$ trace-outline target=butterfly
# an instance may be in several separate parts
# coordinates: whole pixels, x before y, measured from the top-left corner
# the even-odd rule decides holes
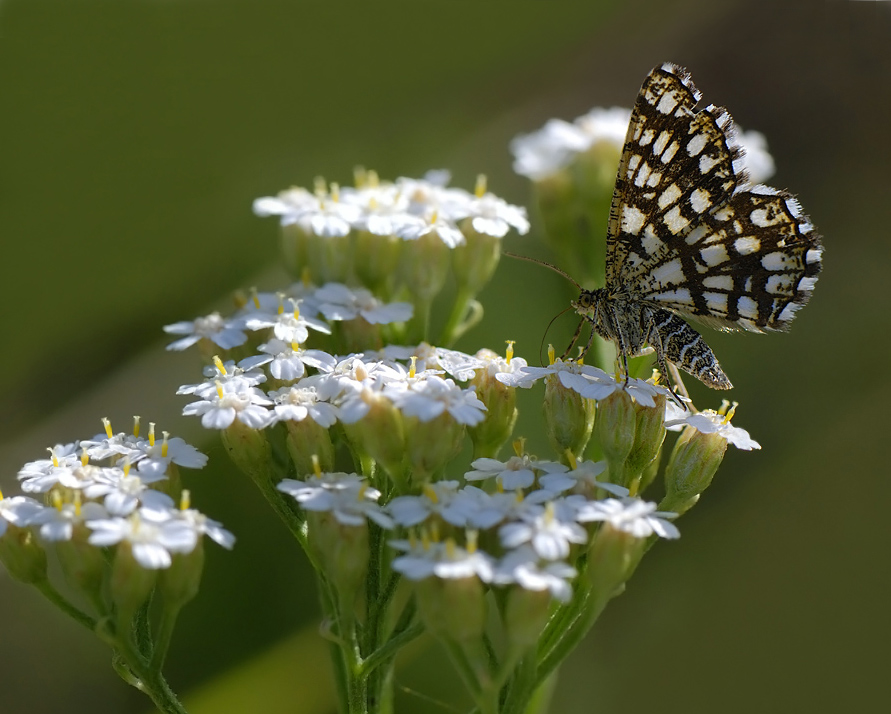
[[[724,331],[785,331],[798,310],[809,301],[822,265],[822,245],[813,225],[791,193],[748,181],[742,150],[729,112],[714,105],[696,108],[701,96],[686,70],[668,62],[653,69],[644,81],[634,107],[619,164],[608,223],[605,286],[594,290],[581,289],[572,306],[583,318],[568,349],[573,348],[586,321],[592,327],[586,353],[595,334],[614,343],[627,373],[629,357],[641,355],[649,344],[663,375],[668,378],[670,362],[716,390],[733,387],[704,338],[682,318]]]

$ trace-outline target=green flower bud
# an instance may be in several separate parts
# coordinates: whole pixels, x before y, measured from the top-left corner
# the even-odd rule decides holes
[[[88,543],[89,530],[82,524],[75,524],[71,540],[62,540],[55,543],[55,549],[66,581],[75,589],[85,594],[90,601],[102,609],[102,588],[107,575],[107,562],[101,549]]]
[[[430,421],[424,422],[415,417],[405,417],[406,465],[410,470],[412,480],[416,483],[422,483],[430,480],[461,452],[465,434],[465,425],[458,423],[449,413],[445,412]]]
[[[315,555],[315,562],[319,563],[326,576],[331,582],[341,602],[343,613],[348,616],[352,613],[353,607],[364,585],[369,557],[368,523],[357,526],[340,524],[332,512],[321,512],[307,511],[308,545]]]
[[[543,409],[546,422],[546,430],[551,447],[558,453],[564,454],[567,450],[574,454],[581,454],[590,439],[594,425],[595,407],[594,401],[583,397],[576,392],[563,386],[557,374],[549,374],[545,380],[545,394],[543,404]]]
[[[345,320],[336,324],[336,331],[340,339],[340,353],[360,352],[364,350],[381,349],[384,345],[382,325],[369,323],[361,315],[351,320]]]
[[[171,566],[161,571],[158,578],[158,588],[167,605],[172,608],[178,608],[190,601],[198,594],[204,563],[204,552],[203,543],[200,539],[194,549],[188,553],[173,554]]]
[[[307,266],[307,252],[308,234],[295,224],[281,226],[281,245],[285,268],[295,277],[300,277]]]
[[[237,467],[246,474],[256,483],[261,484],[276,481],[276,470],[269,441],[264,431],[251,428],[240,421],[236,418],[230,426],[221,431],[222,442],[228,454]]]
[[[596,426],[598,438],[608,465],[610,482],[627,487],[630,486],[625,479],[625,464],[635,444],[637,417],[633,400],[624,389],[618,389],[599,402]]]
[[[9,524],[6,531],[0,539],[0,560],[14,579],[26,584],[33,584],[47,580],[47,560],[45,551],[33,533],[28,528],[22,528]]]
[[[352,447],[361,456],[369,457],[378,463],[396,484],[402,484],[404,479],[403,470],[403,461],[405,454],[405,429],[402,416],[389,399],[370,388],[363,391],[362,397],[369,405],[369,411],[364,417],[352,424],[342,423],[344,432]]]
[[[709,486],[723,459],[728,444],[725,438],[716,433],[704,434],[689,426],[684,429],[676,443],[665,472],[665,481],[666,495],[659,506],[660,510],[672,511],[680,515],[690,509],[698,500],[701,493]]]
[[[320,285],[329,282],[348,283],[352,264],[352,244],[353,240],[351,234],[344,236],[321,236],[309,233],[306,240],[307,261],[313,281]]]
[[[547,623],[551,614],[551,606],[553,601],[550,591],[546,590],[535,591],[516,586],[508,589],[504,610],[504,629],[509,645],[521,655],[526,651],[536,646]]]
[[[439,639],[461,643],[471,643],[479,640],[485,629],[487,610],[484,586],[477,576],[457,579],[446,579],[430,576],[416,583],[416,590],[420,614],[427,629]]]
[[[636,495],[642,492],[652,479],[652,474],[647,481],[643,478],[644,472],[659,453],[665,437],[665,394],[659,394],[654,397],[656,403],[655,407],[646,407],[635,402],[633,406],[636,416],[636,426],[634,443],[625,463],[625,483],[637,485],[632,490],[632,495]]]
[[[122,541],[116,546],[110,582],[110,592],[117,609],[119,623],[128,623],[135,613],[147,600],[152,591],[157,580],[158,571],[146,568],[137,562],[133,555],[131,544],[127,541]]]
[[[323,427],[310,418],[306,418],[301,421],[290,420],[285,422],[287,433],[286,444],[298,477],[308,474],[313,473],[315,467],[313,457],[317,456],[321,471],[334,471],[335,451],[329,430]]]
[[[399,264],[403,243],[401,239],[393,235],[380,236],[366,231],[356,231],[356,238],[354,268],[357,277],[361,283],[378,297],[384,298],[390,295],[392,291],[395,273]]]
[[[603,523],[594,537],[589,548],[588,561],[585,576],[595,592],[595,601],[602,606],[611,598],[621,593],[624,587],[624,583],[631,574],[646,547],[647,541],[615,528],[608,523]]]
[[[474,449],[473,458],[489,457],[494,458],[500,449],[510,438],[516,423],[518,412],[516,405],[516,388],[504,384],[496,379],[494,374],[487,369],[476,370],[475,376],[470,382],[476,389],[476,395],[487,407],[485,418],[479,425],[467,427],[467,431],[473,441]],[[487,350],[481,350],[476,356],[491,360],[494,365],[498,359],[496,354]],[[508,341],[507,363],[513,358],[513,341]]]
[[[466,239],[465,243],[459,245],[452,251],[454,268],[459,292],[465,292],[470,296],[476,296],[490,280],[499,262],[501,253],[501,239],[494,236],[479,233],[473,229],[471,219],[466,219],[462,222],[461,229]]]

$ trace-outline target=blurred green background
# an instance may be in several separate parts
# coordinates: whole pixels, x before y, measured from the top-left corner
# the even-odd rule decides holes
[[[770,183],[796,192],[825,239],[826,267],[813,300],[787,336],[707,335],[742,403],[735,421],[763,444],[762,452],[730,454],[707,497],[681,522],[682,540],[656,548],[563,670],[553,712],[828,712],[884,709],[886,705],[890,529],[884,509],[891,491],[884,420],[891,384],[879,362],[889,345],[891,188],[891,3],[676,0],[605,2],[440,0],[359,2],[1,0],[0,5],[0,203],[3,369],[0,373],[0,487],[15,494],[15,471],[50,445],[98,432],[103,415],[125,430],[133,412],[201,445],[211,454],[211,467],[191,478],[195,503],[239,535],[234,554],[210,549],[202,593],[182,616],[167,671],[194,714],[256,711],[313,714],[329,711],[326,652],[315,631],[318,616],[310,573],[302,555],[214,442],[179,414],[184,402],[173,391],[198,375],[195,356],[164,353],[160,325],[204,313],[238,287],[279,285],[277,224],[251,216],[251,199],[323,176],[346,183],[359,162],[391,178],[446,166],[466,189],[484,171],[493,191],[516,203],[529,203],[529,184],[510,171],[509,139],[555,116],[571,119],[596,105],[630,106],[647,71],[665,59],[686,65],[708,101],[727,105],[741,126],[765,132],[779,171]],[[98,714],[145,712],[147,702],[113,675],[105,647],[5,575],[0,577],[0,707],[4,714],[88,711]],[[460,346],[472,350],[517,338],[519,353],[535,362],[541,333],[569,295],[557,275],[507,260],[483,295],[487,318]],[[448,700],[455,686],[436,647],[421,648],[400,672],[400,712],[449,711],[414,692]],[[509,250],[548,258],[539,234],[510,240]],[[697,390],[699,406],[717,406],[716,396]]]

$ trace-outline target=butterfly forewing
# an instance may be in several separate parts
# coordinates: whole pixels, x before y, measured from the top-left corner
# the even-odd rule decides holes
[[[797,201],[788,192],[749,183],[733,123],[727,111],[712,104],[697,110],[700,94],[685,70],[669,63],[654,69],[644,82],[634,107],[620,163],[611,208],[607,245],[605,290],[594,292],[612,307],[613,325],[594,320],[596,330],[621,345],[625,354],[635,354],[632,323],[650,320],[641,327],[656,350],[662,367],[666,358],[716,389],[730,386],[713,355],[696,331],[669,318],[669,312],[724,330],[744,329],[757,332],[786,329],[796,311],[808,301],[821,267],[822,249],[819,238]]]

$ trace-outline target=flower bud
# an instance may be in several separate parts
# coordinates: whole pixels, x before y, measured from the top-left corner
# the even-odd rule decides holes
[[[417,304],[429,304],[443,287],[450,268],[450,249],[436,232],[431,231],[414,240],[403,241],[399,274],[402,282]],[[416,309],[414,320],[421,316]]]
[[[504,624],[505,634],[511,647],[515,648],[521,654],[537,644],[551,613],[552,596],[548,590],[531,590],[517,586],[508,589],[504,610]]]
[[[131,544],[127,541],[122,541],[116,546],[110,584],[110,593],[118,611],[119,622],[128,622],[136,612],[147,600],[157,580],[158,571],[146,568],[139,564],[133,556]]]
[[[309,417],[300,421],[290,420],[285,422],[288,433],[286,442],[289,454],[294,465],[296,474],[300,477],[314,472],[315,466],[313,459],[313,454],[318,457],[320,471],[334,471],[335,450],[331,438],[329,430],[323,427]]]
[[[690,509],[697,501],[700,495],[710,484],[723,459],[728,441],[717,433],[704,434],[692,427],[687,426],[676,443],[665,473],[666,496],[659,506],[660,510],[672,511],[680,515]]]
[[[76,524],[74,528],[72,538],[68,540],[60,540],[55,543],[55,549],[66,581],[75,589],[85,594],[90,602],[96,603],[101,602],[103,583],[107,576],[107,562],[102,550],[86,541],[90,531],[82,524]]]
[[[610,482],[627,487],[625,464],[634,446],[637,426],[637,416],[634,403],[626,390],[616,390],[606,398],[599,402],[596,426],[598,438],[608,465]]]
[[[466,239],[465,243],[456,246],[452,252],[454,269],[459,292],[464,292],[470,296],[475,296],[490,280],[499,262],[501,253],[501,239],[497,237],[480,233],[473,229],[471,219],[465,219],[460,228]]]
[[[181,553],[173,554],[170,567],[161,571],[158,578],[158,588],[167,605],[172,608],[178,608],[190,601],[198,594],[204,563],[204,552],[203,543],[199,540],[194,549],[187,553]]]
[[[281,245],[285,268],[295,277],[300,277],[307,265],[307,250],[308,234],[296,224],[283,225],[281,231]]]
[[[451,578],[428,577],[416,583],[419,611],[426,627],[436,638],[461,643],[473,643],[481,637],[485,629],[487,610],[484,586],[478,577],[473,576],[459,579]]]
[[[588,565],[584,575],[596,593],[596,600],[602,605],[611,598],[621,593],[625,582],[631,574],[646,546],[647,541],[615,528],[607,522],[599,528],[589,547]]]
[[[485,405],[487,409],[484,420],[475,426],[468,426],[467,431],[473,442],[474,447],[473,458],[494,457],[502,446],[510,439],[518,416],[516,405],[516,388],[506,385],[499,381],[486,369],[479,369],[470,383],[476,388],[476,395]]]
[[[379,464],[396,483],[403,481],[403,461],[405,453],[405,429],[402,415],[391,401],[378,392],[369,389],[363,392],[363,399],[369,403],[369,411],[365,416],[354,423],[343,423],[343,429],[352,446],[360,455],[369,456]]]
[[[8,524],[6,531],[0,539],[0,560],[14,579],[26,584],[33,584],[47,580],[47,560],[45,551],[31,530]]]
[[[308,544],[329,581],[330,580],[342,603],[348,607],[343,614],[349,614],[364,584],[369,556],[368,531],[367,523],[358,526],[341,524],[331,512],[307,511]]]
[[[307,238],[306,248],[307,252],[307,261],[313,281],[320,285],[330,282],[348,283],[352,264],[352,238],[350,234],[343,236],[322,236],[310,233]]]
[[[594,425],[595,405],[594,401],[583,397],[573,390],[566,388],[560,381],[558,375],[552,374],[545,378],[545,394],[543,404],[547,435],[551,446],[555,452],[562,454],[568,450],[574,454],[581,454],[590,439]]]
[[[411,471],[411,479],[417,484],[429,481],[461,452],[465,431],[464,425],[459,423],[447,412],[431,420],[424,422],[415,417],[405,417],[406,463]]]
[[[656,405],[652,407],[643,406],[635,402],[633,406],[636,416],[636,427],[633,447],[627,458],[625,466],[625,478],[624,483],[629,484],[637,482],[637,488],[632,489],[632,496],[642,492],[649,484],[655,474],[649,476],[647,480],[643,479],[644,472],[659,453],[665,437],[665,394],[659,394],[654,397]]]
[[[361,283],[378,297],[385,297],[391,295],[393,279],[399,263],[403,241],[395,235],[378,235],[365,231],[357,231],[356,238],[354,269],[357,277]]]
[[[264,431],[251,428],[236,418],[230,426],[221,431],[221,438],[228,454],[237,467],[258,484],[276,480],[276,472],[271,449],[267,436]]]

